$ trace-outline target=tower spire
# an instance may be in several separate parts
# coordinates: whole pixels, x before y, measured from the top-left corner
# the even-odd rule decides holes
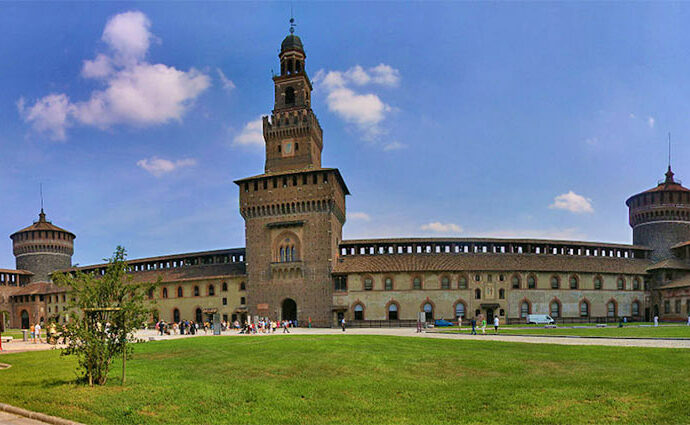
[[[674,173],[672,172],[671,165],[671,135],[669,131],[668,136],[668,168],[666,173],[665,174],[666,178],[664,182],[664,184],[671,184],[675,183],[674,178]]]

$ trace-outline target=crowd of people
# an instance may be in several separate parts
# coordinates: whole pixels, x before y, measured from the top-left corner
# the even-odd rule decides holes
[[[290,333],[290,328],[297,327],[297,321],[287,320],[274,321],[268,318],[261,318],[255,322],[251,322],[246,321],[242,323],[236,319],[234,322],[224,321],[220,321],[220,333],[233,330],[241,334],[268,334],[277,332],[280,329],[284,333]],[[214,331],[214,323],[206,321],[204,322],[199,322],[184,320],[177,322],[168,323],[160,319],[154,326],[155,330],[161,335],[195,335],[203,331],[205,335]]]

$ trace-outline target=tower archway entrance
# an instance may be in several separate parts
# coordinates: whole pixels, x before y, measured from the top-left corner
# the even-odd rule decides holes
[[[281,318],[283,320],[291,320],[294,322],[297,318],[297,306],[294,300],[290,298],[286,298],[282,303],[281,310],[282,311]]]

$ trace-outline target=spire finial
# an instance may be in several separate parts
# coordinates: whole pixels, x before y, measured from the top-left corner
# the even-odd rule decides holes
[[[41,214],[44,214],[44,203],[42,187],[42,183],[40,183],[40,194],[41,210]]]
[[[291,5],[291,17],[289,21],[290,22],[290,26],[289,30],[290,34],[294,34],[296,23],[295,25],[295,20],[293,14],[293,9]]]
[[[671,184],[675,183],[674,178],[674,173],[672,172],[671,165],[671,135],[669,131],[668,136],[668,168],[666,173],[665,174],[666,178],[664,182],[664,184]]]

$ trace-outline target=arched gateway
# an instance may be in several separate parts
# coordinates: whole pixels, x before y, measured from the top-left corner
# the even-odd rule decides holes
[[[290,320],[294,321],[297,320],[297,306],[294,300],[290,298],[286,298],[282,303],[282,307],[281,309],[282,313],[281,318],[283,320]]]

